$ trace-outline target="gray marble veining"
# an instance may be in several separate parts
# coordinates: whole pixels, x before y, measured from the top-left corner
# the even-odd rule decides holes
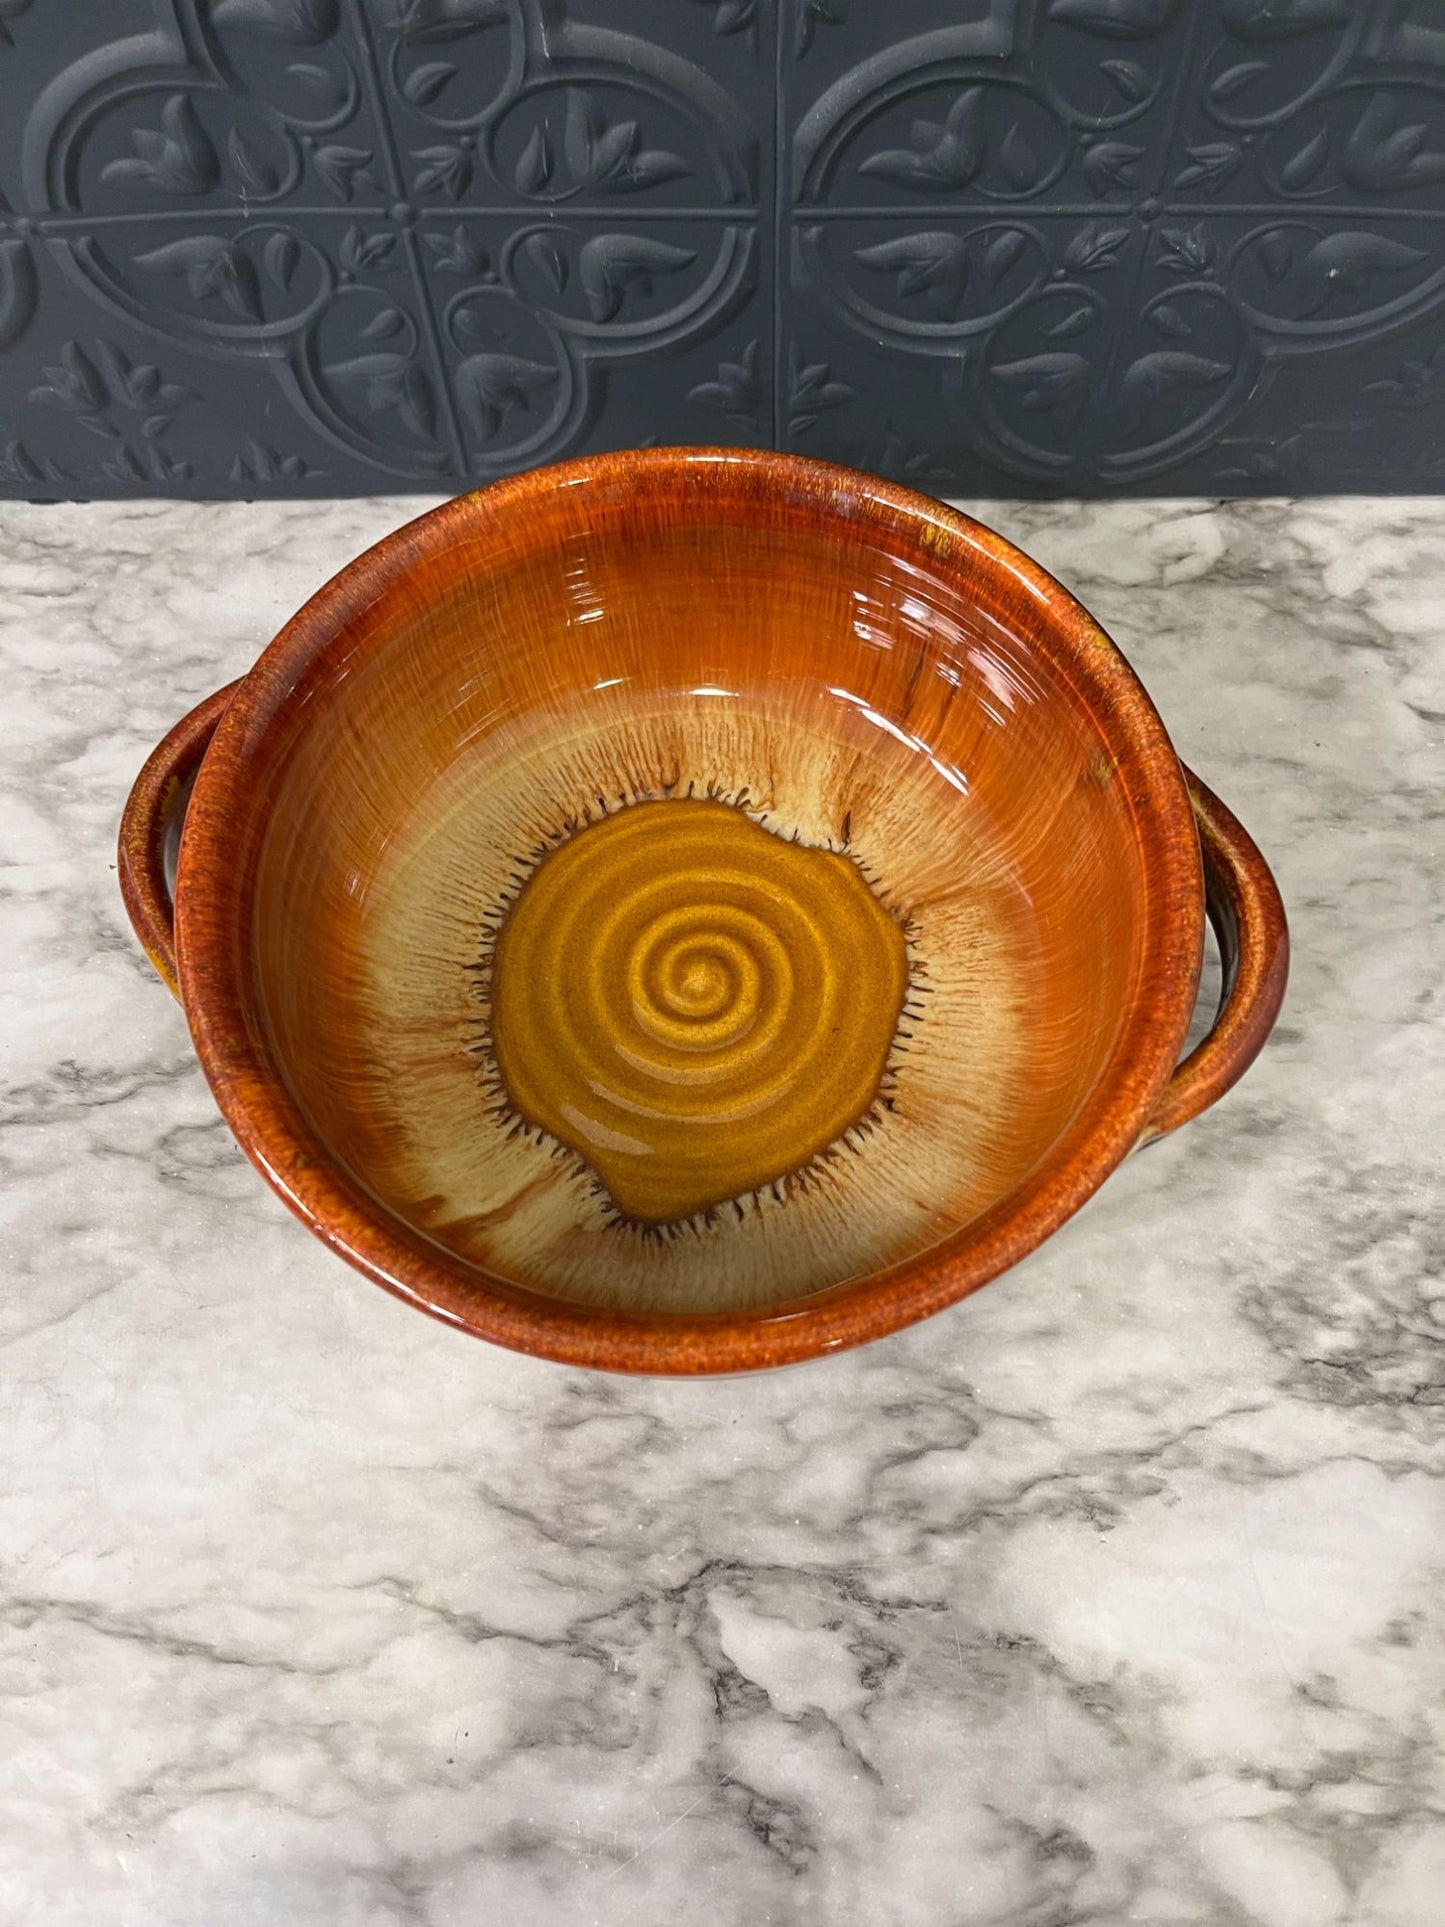
[[[1276,864],[1294,924],[1295,976],[1280,1032],[1251,1076],[1213,1114],[1129,1165],[1032,1261],[930,1324],[855,1354],[753,1380],[695,1384],[612,1381],[490,1351],[408,1312],[331,1259],[263,1188],[219,1121],[173,1006],[128,935],[111,845],[123,792],[152,743],[186,707],[241,669],[311,588],[416,504],[10,506],[0,511],[0,646],[4,650],[0,1437],[0,1920],[60,1927],[474,1927],[474,1922],[755,1927],[1438,1927],[1445,1918],[1445,1251],[1442,1247],[1445,505],[1403,500],[985,507],[1091,605],[1140,668],[1185,755],[1242,815]]]

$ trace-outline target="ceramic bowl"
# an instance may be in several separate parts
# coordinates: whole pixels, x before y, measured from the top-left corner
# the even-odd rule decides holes
[[[1263,1044],[1283,996],[1288,942],[1278,894],[1260,854],[1226,808],[1182,767],[1144,690],[1110,639],[1061,586],[1011,544],[958,513],[862,474],[769,453],[666,449],[573,462],[495,485],[419,518],[341,571],[289,624],[244,679],[186,717],[141,772],[121,827],[121,882],[137,932],[185,1010],[201,1064],[231,1129],[264,1176],[324,1242],[407,1302],[495,1343],[591,1367],[691,1374],[778,1365],[875,1338],[948,1306],[1039,1245],[1135,1146],[1192,1118],[1237,1079]],[[1183,1063],[1209,908],[1221,941],[1227,983],[1214,1029]],[[183,815],[173,904],[164,847]]]

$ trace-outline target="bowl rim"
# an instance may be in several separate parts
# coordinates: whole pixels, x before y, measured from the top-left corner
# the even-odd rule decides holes
[[[1204,889],[1198,834],[1183,772],[1156,708],[1121,652],[1079,601],[1013,543],[962,512],[859,470],[776,452],[699,447],[654,449],[588,457],[530,471],[457,497],[402,525],[340,570],[288,622],[241,681],[203,760],[184,823],[175,900],[180,994],[202,1069],[237,1141],[282,1199],[322,1241],[382,1287],[435,1318],[510,1349],[582,1367],[666,1375],[742,1372],[827,1355],[899,1330],[965,1297],[1038,1246],[1084,1203],[1141,1138],[1187,1035],[1203,953]],[[943,1243],[874,1274],[800,1299],[745,1311],[684,1315],[628,1313],[552,1299],[475,1269],[399,1219],[336,1163],[298,1105],[271,1055],[248,971],[238,967],[235,934],[248,926],[255,847],[238,888],[236,824],[266,820],[255,778],[268,731],[304,693],[306,675],[387,587],[462,537],[542,515],[582,482],[611,490],[616,500],[678,483],[701,463],[728,468],[740,511],[777,491],[915,545],[933,569],[946,568],[950,556],[1014,575],[1046,611],[1047,643],[1099,727],[1129,744],[1132,782],[1127,797],[1146,882],[1145,951],[1136,1000],[1102,1077],[1062,1137],[1016,1191]]]

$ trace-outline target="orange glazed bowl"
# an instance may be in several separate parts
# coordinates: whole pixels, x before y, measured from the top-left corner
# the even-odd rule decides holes
[[[264,1176],[325,1244],[407,1302],[494,1343],[588,1367],[659,1373],[733,1372],[801,1360],[893,1332],[958,1300],[1037,1246],[1134,1147],[1197,1115],[1249,1066],[1278,1013],[1288,964],[1284,915],[1269,870],[1237,821],[1179,762],[1148,696],[1110,639],[1060,585],[999,535],[929,500],[856,472],[778,455],[700,448],[579,460],[495,485],[420,517],[341,571],[287,626],[248,675],[178,724],[137,779],[121,826],[121,887],[142,943],[183,1004],[201,1064],[231,1129]],[[1209,910],[1222,946],[1226,988],[1212,1032],[1182,1064]],[[166,884],[166,845],[182,822],[174,902]]]

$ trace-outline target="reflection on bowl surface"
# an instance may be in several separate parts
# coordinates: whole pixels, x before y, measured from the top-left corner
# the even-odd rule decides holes
[[[579,485],[546,528],[464,533],[443,567],[425,553],[323,653],[276,723],[255,869],[254,1000],[276,1066],[326,1151],[404,1228],[477,1271],[574,1303],[677,1314],[763,1307],[871,1274],[950,1239],[1016,1192],[1076,1120],[1108,1068],[1145,970],[1150,892],[1120,743],[1079,699],[1037,591],[958,549],[934,567],[927,535],[800,502],[743,525],[720,492],[615,505]]]

